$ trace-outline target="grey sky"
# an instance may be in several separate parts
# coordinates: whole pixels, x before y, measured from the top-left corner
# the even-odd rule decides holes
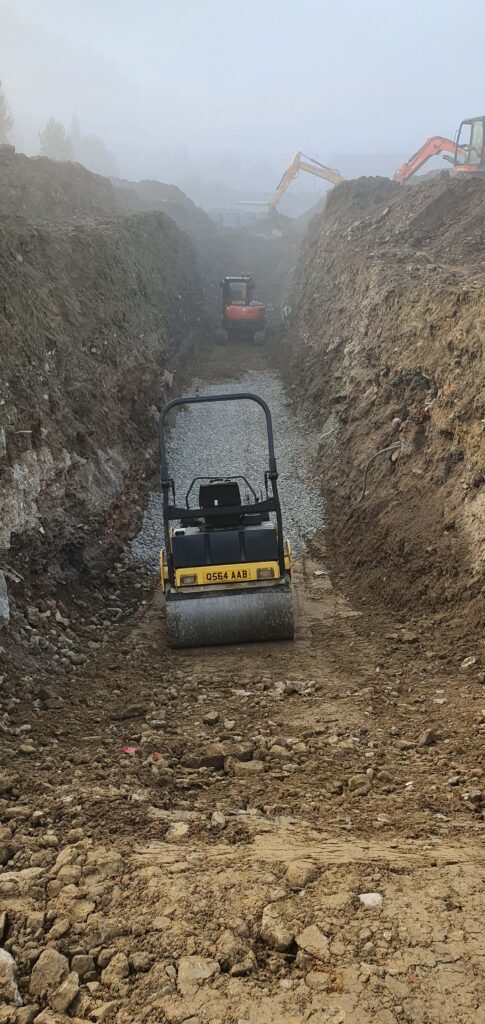
[[[75,113],[86,130],[100,133],[115,154],[122,174],[173,176],[178,165],[217,174],[225,162],[224,176],[269,188],[296,148],[329,162],[334,154],[365,153],[409,155],[429,134],[452,134],[463,117],[485,112],[485,4],[481,0],[288,0],[0,0],[0,73],[16,120],[19,140],[32,148],[38,127],[53,113],[68,122]]]

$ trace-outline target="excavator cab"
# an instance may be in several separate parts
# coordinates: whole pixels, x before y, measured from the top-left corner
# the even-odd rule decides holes
[[[258,339],[258,343],[264,341],[266,336],[266,312],[264,304],[254,300],[255,287],[252,275],[247,273],[242,273],[238,275],[226,276],[221,283],[222,293],[222,314],[221,325],[228,339],[232,338],[236,340],[240,338],[254,342]]]
[[[485,116],[463,120],[455,136],[454,173],[462,174],[467,173],[485,177]]]
[[[416,153],[395,172],[393,179],[396,183],[401,183],[410,179],[430,159],[441,154],[445,154],[443,158],[453,165],[453,173],[461,176],[466,174],[485,179],[485,116],[481,116],[463,120],[453,141],[445,137],[435,136],[427,140]]]
[[[223,295],[223,306],[249,306],[253,299],[254,293],[254,282],[251,275],[242,275],[239,277],[226,277],[222,283]]]

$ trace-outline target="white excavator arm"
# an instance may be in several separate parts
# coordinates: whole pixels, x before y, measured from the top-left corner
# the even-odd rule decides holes
[[[268,208],[270,212],[276,209],[278,205],[291,183],[301,170],[302,171],[314,175],[334,184],[338,184],[345,180],[339,172],[320,163],[313,158],[305,157],[301,151],[298,151],[293,158],[277,186],[273,195],[268,203]]]

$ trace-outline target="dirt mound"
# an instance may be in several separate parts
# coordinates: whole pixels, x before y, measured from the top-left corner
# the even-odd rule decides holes
[[[164,212],[174,220],[180,229],[188,232],[194,239],[203,240],[208,236],[213,236],[217,231],[217,227],[210,217],[176,186],[167,184],[154,180],[145,180],[134,182],[112,179],[120,208],[130,212],[149,211],[157,211]]]
[[[12,146],[0,146],[0,212],[15,216],[22,216],[33,222],[62,223],[125,213],[162,212],[173,219],[180,229],[189,233],[193,239],[202,240],[215,234],[217,229],[212,220],[177,187],[156,181],[133,182],[110,179],[93,173],[80,164],[72,162],[56,162],[43,157],[30,158],[15,151]]]
[[[485,512],[485,393],[483,369],[485,254],[485,182],[453,180],[444,175],[423,183],[400,187],[384,179],[362,179],[340,185],[331,192],[322,215],[313,222],[299,263],[294,298],[299,343],[294,371],[311,413],[322,425],[322,479],[328,496],[335,541],[360,578],[400,608],[426,605],[439,611],[466,603],[470,621],[478,625],[483,619]],[[389,447],[370,464],[363,494],[364,472],[373,455]]]
[[[326,228],[335,227],[339,230],[353,222],[359,217],[372,217],[376,210],[381,211],[383,206],[400,188],[387,178],[379,177],[364,177],[356,180],[344,182],[330,191],[327,197],[324,210]]]
[[[118,211],[118,201],[114,190],[108,179],[89,171],[80,164],[71,162],[63,163],[52,161],[44,157],[28,157],[15,151],[12,146],[0,146],[0,213],[22,216],[31,221],[63,222],[88,217],[109,215]]]

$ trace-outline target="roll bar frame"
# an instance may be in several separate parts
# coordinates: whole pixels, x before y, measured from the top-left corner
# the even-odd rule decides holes
[[[265,481],[271,483],[271,495],[264,501],[257,501],[253,504],[211,509],[211,515],[215,518],[240,513],[241,515],[273,512],[276,517],[277,527],[278,558],[281,575],[285,573],[283,531],[281,509],[277,485],[278,475],[275,453],[271,412],[265,400],[251,392],[233,392],[225,394],[180,397],[170,401],[160,410],[158,426],[160,457],[160,477],[163,499],[163,510],[165,550],[170,579],[173,584],[174,577],[173,562],[170,549],[170,522],[175,520],[196,521],[204,515],[204,510],[200,508],[189,509],[175,504],[175,486],[173,478],[169,474],[166,446],[166,416],[175,408],[184,405],[231,401],[252,401],[259,405],[265,414],[268,445],[268,462],[269,468],[265,473]],[[173,504],[170,503],[170,491],[173,498]]]

